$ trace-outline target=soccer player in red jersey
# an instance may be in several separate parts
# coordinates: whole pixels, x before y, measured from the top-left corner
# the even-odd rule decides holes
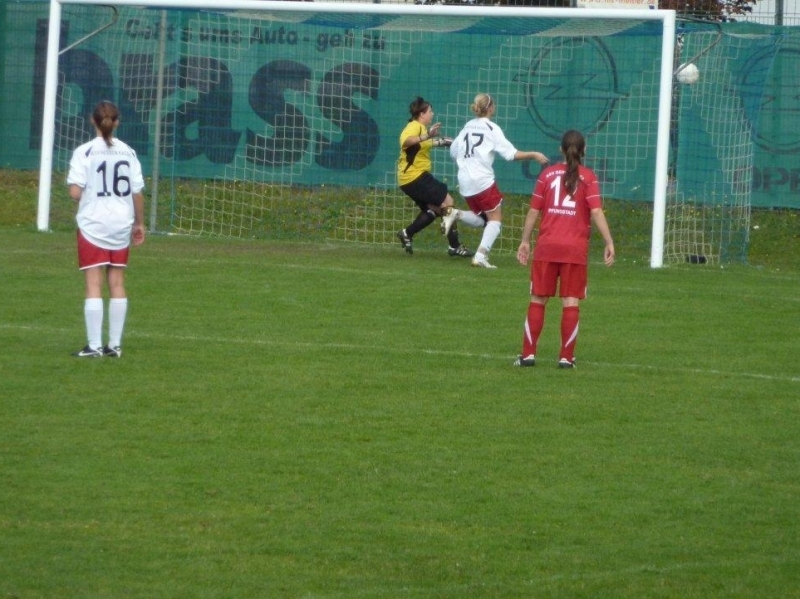
[[[549,299],[558,293],[562,300],[561,345],[558,366],[562,368],[575,368],[575,350],[579,321],[579,301],[586,296],[588,254],[592,221],[605,241],[604,264],[611,267],[615,258],[614,243],[603,211],[599,183],[594,172],[582,164],[586,145],[584,136],[579,131],[569,130],[562,136],[561,149],[565,162],[552,165],[541,172],[535,185],[517,254],[518,262],[527,266],[531,253],[530,241],[537,219],[542,215],[531,268],[531,296],[524,329],[522,352],[513,364],[517,366],[534,366],[538,341],[544,324],[545,308]]]

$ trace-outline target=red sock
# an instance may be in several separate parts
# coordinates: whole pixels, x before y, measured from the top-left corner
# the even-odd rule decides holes
[[[531,355],[535,355],[539,337],[543,328],[545,312],[545,305],[531,301],[528,308],[523,339],[522,357],[526,357]]]
[[[565,358],[570,361],[573,361],[575,356],[575,348],[578,334],[579,322],[579,306],[571,306],[569,307],[564,307],[562,311],[561,330],[561,347],[559,359]]]

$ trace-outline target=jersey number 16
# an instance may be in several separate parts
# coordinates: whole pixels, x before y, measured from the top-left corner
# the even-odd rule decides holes
[[[130,177],[126,174],[131,164],[127,161],[123,160],[114,163],[113,170],[113,177],[111,181],[111,188],[115,196],[124,197],[130,195],[131,190]],[[109,189],[108,172],[108,166],[106,161],[103,161],[98,167],[96,171],[100,176],[99,178],[102,183],[102,190],[97,192],[98,197],[109,197],[112,193]]]

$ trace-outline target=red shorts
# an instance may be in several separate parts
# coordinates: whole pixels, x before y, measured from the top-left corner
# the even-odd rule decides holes
[[[495,182],[489,188],[473,196],[465,197],[465,199],[472,212],[479,214],[486,212],[490,212],[497,208],[503,202],[503,197]]]
[[[534,261],[531,270],[531,295],[543,297],[553,297],[557,295],[562,298],[571,297],[582,299],[586,298],[587,280],[587,265],[580,264]]]
[[[78,243],[78,260],[80,270],[84,270],[92,267],[109,265],[123,268],[127,266],[129,254],[129,247],[117,250],[111,250],[100,248],[88,241],[79,230],[77,233]]]

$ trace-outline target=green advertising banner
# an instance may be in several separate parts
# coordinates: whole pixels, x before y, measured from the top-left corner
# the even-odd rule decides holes
[[[758,111],[757,120],[754,124],[753,136],[756,146],[755,168],[753,174],[754,205],[800,208],[800,27],[789,29],[789,35],[783,38],[770,73],[766,90]]]
[[[653,22],[605,31],[595,25],[590,36],[571,34],[569,21],[511,25],[508,20],[454,23],[451,32],[402,29],[378,15],[351,15],[280,22],[266,18],[122,8],[112,27],[91,36],[110,19],[109,10],[71,5],[62,17],[61,47],[77,44],[61,55],[56,139],[58,168],[63,168],[71,149],[92,134],[85,119],[98,99],[114,99],[123,111],[120,135],[136,148],[146,169],[150,169],[158,130],[162,176],[207,178],[247,176],[269,182],[287,177],[301,185],[393,186],[398,134],[408,119],[407,104],[419,94],[431,102],[446,134],[454,135],[471,115],[468,106],[476,92],[486,91],[498,98],[497,122],[519,149],[545,151],[555,160],[560,133],[569,128],[582,129],[589,141],[588,163],[600,173],[605,196],[652,202],[660,62],[660,27]],[[697,60],[701,80],[677,90],[675,139],[676,177],[703,181],[718,176],[721,193],[750,184],[754,206],[800,207],[800,113],[797,109],[799,31],[753,26],[722,25],[723,38]],[[48,2],[16,2],[1,7],[3,30],[0,113],[4,144],[0,144],[0,167],[32,170],[39,167],[46,59]],[[497,164],[506,191],[528,194],[537,173],[527,164]],[[437,159],[437,174],[452,180],[455,168],[444,154]],[[733,99],[721,109],[708,102],[720,96]],[[159,33],[163,15],[167,15],[162,47]],[[755,147],[755,163],[743,157]],[[717,151],[732,146],[731,155]],[[700,39],[697,49],[710,45]]]

